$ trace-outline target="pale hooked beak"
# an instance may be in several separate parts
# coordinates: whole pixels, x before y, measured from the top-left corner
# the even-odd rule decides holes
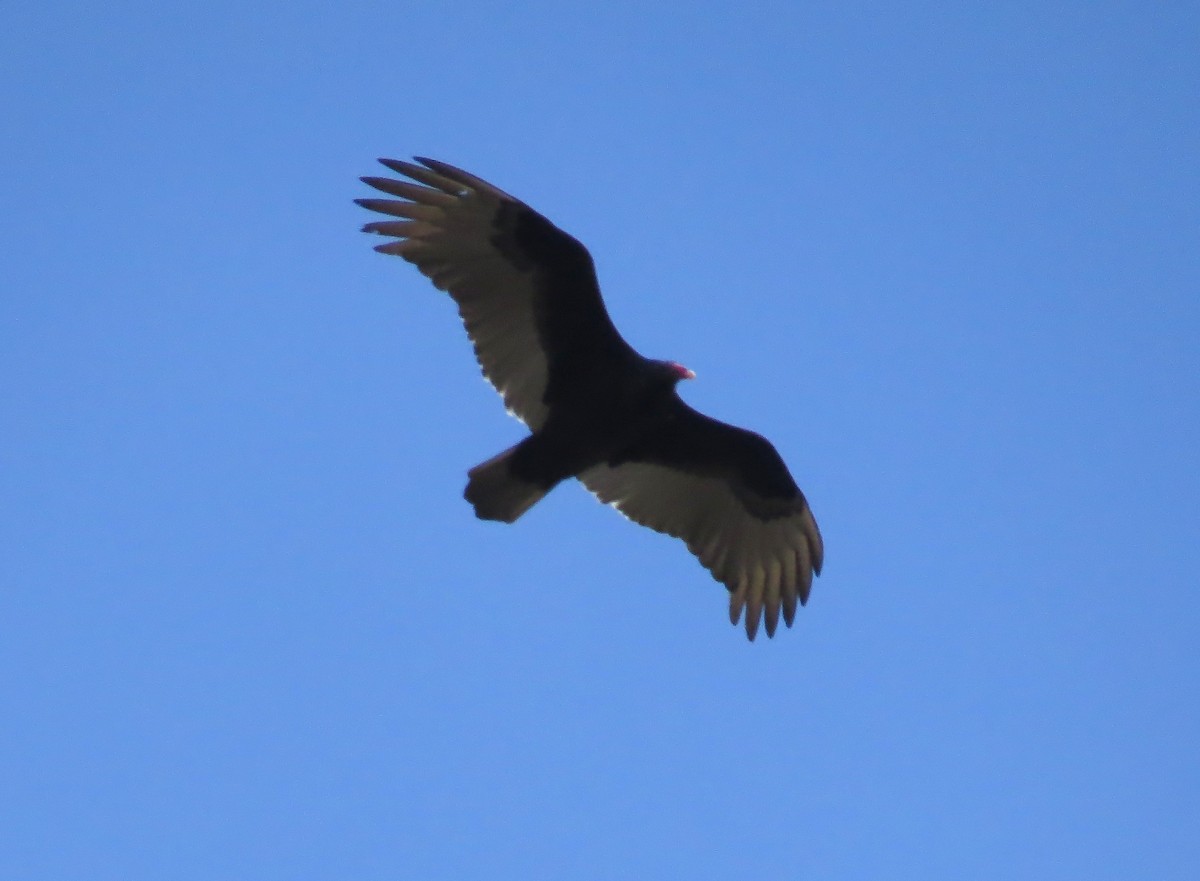
[[[689,380],[697,378],[695,372],[676,362],[670,362],[670,364],[674,369],[681,380]]]

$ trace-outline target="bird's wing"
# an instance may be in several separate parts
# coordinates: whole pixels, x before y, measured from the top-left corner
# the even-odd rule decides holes
[[[618,459],[583,471],[579,478],[591,492],[635,522],[683,540],[700,561],[730,592],[730,620],[736,624],[744,609],[746,634],[753,640],[764,612],[767,635],[774,635],[781,609],[788,628],[792,625],[797,605],[807,603],[813,575],[821,571],[824,545],[807,502],[774,447],[758,434],[711,419],[678,401],[671,416]]]
[[[368,223],[363,230],[396,238],[375,250],[405,258],[455,300],[485,376],[501,395],[508,409],[536,431],[545,422],[549,405],[559,393],[569,393],[571,383],[587,372],[602,373],[619,359],[626,363],[636,356],[616,331],[602,301],[592,260],[585,247],[524,203],[471,174],[436,160],[417,158],[421,165],[381,158],[380,163],[415,182],[368,176],[362,181],[398,199],[356,199],[364,207],[399,219]]]

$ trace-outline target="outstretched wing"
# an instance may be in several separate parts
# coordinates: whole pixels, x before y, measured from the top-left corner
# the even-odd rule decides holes
[[[369,222],[363,230],[396,238],[375,250],[405,258],[455,300],[485,377],[501,394],[508,409],[535,431],[545,422],[550,404],[560,395],[569,394],[574,383],[637,357],[614,328],[601,298],[592,260],[584,246],[525,204],[475,176],[444,163],[418,157],[419,165],[381,158],[380,163],[417,183],[389,178],[363,177],[365,183],[398,199],[357,199],[359,205],[400,220]]]
[[[744,609],[746,634],[753,641],[764,613],[767,635],[773,637],[781,609],[785,623],[791,628],[797,606],[807,602],[814,573],[820,574],[823,558],[822,538],[806,501],[774,447],[760,435],[706,417],[679,401],[670,417],[619,459],[585,470],[579,478],[601,501],[612,505],[635,522],[683,540],[706,568],[730,590],[730,621],[736,624]]]

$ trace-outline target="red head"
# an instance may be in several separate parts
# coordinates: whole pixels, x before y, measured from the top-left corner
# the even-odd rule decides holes
[[[695,378],[696,374],[691,370],[676,362],[670,361],[667,364],[674,372],[679,380],[690,380]]]

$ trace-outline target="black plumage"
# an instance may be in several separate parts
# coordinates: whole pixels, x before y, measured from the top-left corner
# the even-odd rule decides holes
[[[746,634],[753,640],[763,616],[767,633],[773,636],[781,613],[790,628],[798,605],[807,602],[813,575],[821,570],[824,546],[807,502],[775,448],[761,436],[700,414],[677,397],[676,383],[695,375],[677,363],[644,358],[625,342],[613,325],[602,300],[591,256],[583,245],[527,205],[477,177],[444,163],[418,158],[419,164],[383,159],[382,164],[410,180],[364,176],[365,183],[398,199],[358,199],[359,205],[397,219],[369,222],[363,230],[394,238],[375,250],[406,258],[455,300],[485,376],[532,433],[518,444],[470,470],[465,495],[481,518],[512,523],[561,481],[572,477],[636,522],[681,539],[730,593],[730,619],[735,624],[744,611]]]

